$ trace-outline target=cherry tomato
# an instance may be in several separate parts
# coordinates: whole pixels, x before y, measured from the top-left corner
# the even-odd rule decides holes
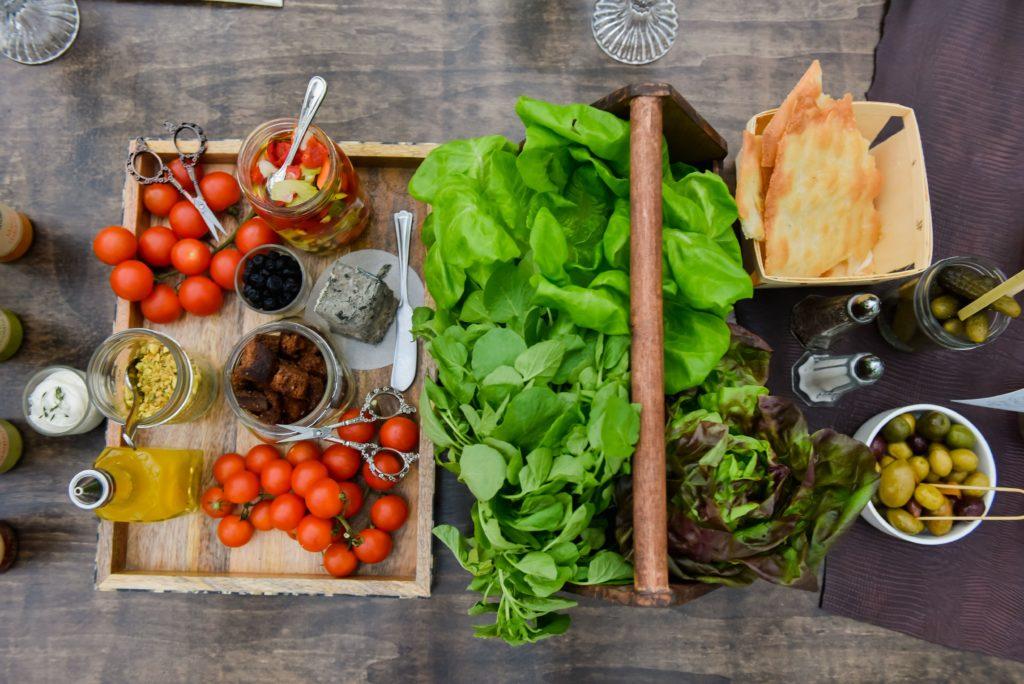
[[[242,257],[241,252],[234,248],[225,248],[213,255],[210,265],[210,276],[219,286],[225,290],[234,290],[235,276],[238,264]]]
[[[171,265],[171,250],[179,239],[172,230],[164,226],[153,226],[142,233],[138,241],[138,253],[142,260],[154,267],[165,267]]]
[[[128,230],[121,226],[107,226],[98,232],[94,238],[92,248],[96,256],[103,262],[109,265],[115,265],[135,257],[138,245],[136,237]]]
[[[231,502],[240,504],[252,501],[259,496],[260,480],[254,473],[243,471],[234,474],[228,478],[223,485],[225,497]]]
[[[311,136],[308,140],[304,149],[301,154],[301,166],[305,167],[309,169],[321,168],[326,160],[328,151],[326,147],[315,136]]]
[[[248,451],[245,457],[245,466],[249,471],[259,475],[267,464],[280,458],[278,451],[273,446],[266,444],[261,444],[253,447]]]
[[[232,513],[234,509],[234,504],[230,502],[225,498],[224,491],[219,487],[211,487],[204,492],[200,500],[203,511],[211,518],[222,518]]]
[[[148,296],[152,292],[154,284],[154,277],[150,268],[140,261],[134,260],[126,260],[115,266],[109,277],[110,286],[118,296],[129,301],[140,301]]]
[[[363,490],[356,483],[349,481],[339,483],[344,507],[340,514],[345,518],[351,518],[358,514],[362,507],[364,502]]]
[[[207,234],[208,227],[197,209],[188,200],[181,200],[172,207],[169,213],[169,222],[174,233],[180,238],[200,238]]]
[[[263,468],[260,475],[260,482],[263,489],[266,493],[276,496],[288,492],[291,486],[292,465],[287,460],[279,458],[266,464]]]
[[[233,176],[222,171],[215,171],[206,175],[199,183],[201,192],[207,203],[214,212],[220,212],[237,203],[242,195],[237,182]]]
[[[337,433],[340,438],[350,441],[364,443],[369,442],[374,436],[376,429],[376,424],[373,422],[359,422],[350,425],[337,428]],[[357,417],[361,414],[359,408],[351,408],[342,415],[342,420],[349,420]]]
[[[305,504],[302,498],[293,493],[289,492],[278,496],[272,501],[270,513],[274,528],[284,531],[289,532],[295,529],[306,514]]]
[[[182,199],[181,195],[172,185],[168,184],[159,183],[157,184],[147,185],[143,187],[143,203],[149,212],[154,215],[160,217],[166,217],[173,205]]]
[[[374,526],[387,532],[394,532],[403,526],[408,516],[408,507],[404,499],[396,495],[386,495],[377,500],[371,507],[370,518]]]
[[[330,478],[325,477],[312,485],[308,490],[305,496],[305,503],[311,514],[323,518],[332,518],[340,514],[343,508],[340,485]]]
[[[339,543],[334,543],[324,551],[324,568],[331,575],[335,577],[346,577],[352,575],[358,567],[358,559],[354,552],[345,544]]]
[[[252,523],[256,530],[265,531],[273,530],[273,522],[271,516],[271,512],[272,500],[264,500],[253,506],[249,513],[248,520]]]
[[[198,275],[204,273],[210,265],[211,257],[211,251],[208,245],[194,238],[187,238],[179,241],[174,245],[171,251],[171,260],[175,269],[185,275]]]
[[[404,416],[396,416],[385,421],[381,427],[379,437],[381,445],[398,451],[407,452],[415,451],[419,441],[419,432],[418,425],[410,419]]]
[[[330,545],[333,532],[332,521],[312,515],[306,515],[299,523],[296,529],[296,538],[299,544],[305,549],[312,552],[323,551]]]
[[[354,552],[360,562],[371,564],[381,562],[390,554],[393,544],[391,537],[384,531],[372,527],[359,533],[355,539]]]
[[[250,541],[254,533],[254,525],[248,520],[243,520],[239,515],[229,515],[222,519],[217,528],[218,537],[223,545],[232,548],[243,546]]]
[[[167,165],[174,177],[185,191],[194,192],[194,186],[190,178],[184,165],[180,159],[174,159]],[[193,168],[193,172],[197,182],[203,178],[204,172],[202,165],[196,164]]]
[[[222,484],[232,475],[245,469],[246,465],[245,459],[240,455],[236,453],[225,453],[216,459],[213,466],[213,476],[218,483]]]
[[[390,481],[377,476],[370,470],[369,463],[364,463],[361,472],[367,486],[377,491],[385,491],[395,486],[398,481]],[[402,467],[401,463],[397,457],[390,453],[379,453],[374,458],[375,464],[380,471],[387,474],[394,474],[400,472]]]
[[[277,244],[281,242],[280,237],[263,218],[255,217],[243,223],[238,229],[235,238],[235,245],[243,255],[254,248],[268,244]]]
[[[185,279],[179,287],[178,295],[181,303],[185,310],[196,315],[205,316],[218,312],[223,303],[223,292],[220,287],[206,276],[194,275]]]
[[[292,488],[297,495],[304,496],[307,494],[314,484],[327,477],[327,471],[325,466],[318,461],[306,461],[300,463],[294,467],[291,482]]]
[[[291,144],[291,139],[289,135],[289,138],[271,142],[267,148],[267,157],[270,162],[276,166],[280,166],[286,158]]]
[[[344,445],[333,444],[324,451],[321,459],[327,469],[330,476],[337,480],[350,480],[358,474],[362,461],[362,457],[359,451]]]
[[[295,466],[306,461],[317,460],[320,458],[321,452],[316,442],[307,440],[307,441],[296,442],[288,451],[286,455],[287,460]]]
[[[175,290],[167,284],[156,284],[150,294],[140,302],[141,312],[146,319],[155,323],[170,323],[180,318],[183,310]]]

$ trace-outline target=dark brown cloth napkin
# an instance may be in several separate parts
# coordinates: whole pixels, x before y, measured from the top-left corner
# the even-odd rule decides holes
[[[895,0],[888,10],[876,56],[876,72],[867,99],[901,103],[915,109],[923,140],[935,233],[935,258],[965,254],[985,255],[1010,274],[1024,266],[1024,3],[1019,0]],[[917,546],[888,537],[859,521],[828,558],[821,604],[828,611],[890,628],[945,645],[1024,661],[1024,522],[988,522],[960,542],[938,547]],[[876,411],[923,400],[953,407],[975,422],[985,434],[996,456],[999,484],[1024,488],[1024,442],[1018,432],[1016,414],[951,404],[948,399],[987,396],[1024,387],[1024,321],[1016,321],[1000,339],[985,348],[968,352],[936,352],[914,355],[886,352],[889,373],[880,391],[860,396],[852,412],[858,424]],[[1024,497],[996,494],[995,514],[1024,513]]]

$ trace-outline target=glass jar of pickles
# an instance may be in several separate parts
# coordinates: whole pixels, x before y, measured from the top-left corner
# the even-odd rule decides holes
[[[1007,278],[998,267],[979,257],[951,257],[937,262],[918,276],[903,281],[882,295],[882,313],[878,318],[880,333],[893,346],[902,351],[912,352],[930,348],[961,350],[975,349],[992,341],[1005,331],[1011,319],[1020,315],[1020,307],[1012,298],[1006,297],[964,321],[958,318],[957,311]]]
[[[266,122],[253,131],[242,144],[237,161],[236,174],[240,187],[256,213],[265,220],[289,243],[296,248],[315,253],[330,252],[357,239],[366,228],[371,213],[369,201],[351,162],[342,150],[318,126],[312,125],[287,171],[286,178],[268,190],[267,180],[284,162],[291,144],[292,134],[296,123],[295,119],[281,118]]]
[[[196,420],[210,409],[218,393],[217,373],[210,362],[200,355],[185,351],[179,343],[165,334],[142,328],[130,328],[111,335],[93,353],[86,372],[89,394],[98,409],[109,419],[124,424],[132,404],[132,394],[126,380],[126,373],[131,372],[140,392],[142,403],[138,409],[137,427],[143,428],[172,423],[184,423]]]

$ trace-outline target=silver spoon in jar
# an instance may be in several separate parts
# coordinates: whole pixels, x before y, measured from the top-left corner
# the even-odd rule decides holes
[[[287,171],[299,149],[308,129],[317,111],[325,96],[327,88],[326,80],[318,76],[313,76],[308,83],[303,103],[292,138],[291,146],[283,163],[267,180],[267,191],[269,192],[275,184],[285,179]]]
[[[137,373],[135,372],[140,356],[136,356],[126,367],[124,375],[124,381],[127,388],[131,393],[131,404],[122,432],[124,441],[130,448],[135,449],[134,437],[138,420],[139,407],[142,403],[142,394],[137,381]]]

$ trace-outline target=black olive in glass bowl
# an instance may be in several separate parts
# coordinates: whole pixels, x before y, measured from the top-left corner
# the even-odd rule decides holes
[[[285,314],[304,307],[310,285],[308,276],[297,254],[283,245],[266,245],[253,249],[239,262],[235,277],[236,291],[247,306],[259,312],[270,314]]]

